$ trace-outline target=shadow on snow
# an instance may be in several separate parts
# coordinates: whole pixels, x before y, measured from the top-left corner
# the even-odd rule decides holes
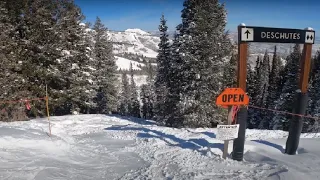
[[[117,115],[106,115],[109,117],[113,117],[120,118],[124,120],[131,121],[131,122],[143,125],[157,125],[157,123],[153,121],[140,118],[132,117]]]
[[[168,144],[170,146],[177,146],[184,149],[188,149],[197,151],[204,155],[209,151],[205,149],[202,148],[204,147],[221,149],[219,150],[223,151],[223,144],[221,143],[209,143],[207,140],[198,138],[186,140],[182,139],[170,134],[166,134],[162,132],[154,130],[149,129],[144,127],[140,127],[120,126],[113,126],[111,127],[105,128],[105,130],[127,131],[139,131],[141,132],[137,134],[137,137],[142,138],[157,138],[162,140]],[[208,133],[210,134],[203,133],[211,137],[215,137],[215,133]]]
[[[282,153],[286,152],[285,151],[285,149],[280,145],[273,143],[270,142],[265,140],[252,140],[252,141],[266,145],[277,149]]]

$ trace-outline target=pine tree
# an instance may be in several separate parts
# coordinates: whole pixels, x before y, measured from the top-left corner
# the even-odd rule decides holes
[[[155,71],[152,65],[150,59],[147,64],[147,84],[142,86],[141,88],[144,94],[145,95],[141,96],[145,101],[144,103],[143,101],[143,112],[147,111],[146,112],[146,118],[150,119],[154,118],[154,109],[156,97],[155,92],[154,81],[155,77]]]
[[[214,126],[222,121],[224,118],[217,107],[212,102],[212,98],[216,97],[220,92],[222,87],[221,87],[223,68],[223,57],[228,56],[231,49],[231,44],[224,30],[226,23],[226,11],[223,5],[219,4],[217,0],[211,1],[207,0],[203,1],[186,0],[184,4],[184,9],[182,12],[182,23],[179,28],[180,32],[180,38],[181,44],[179,48],[179,52],[183,63],[181,63],[181,70],[184,78],[181,83],[182,87],[181,92],[181,101],[178,106],[183,120],[182,122],[182,126],[194,127],[209,127]]]
[[[308,94],[309,96],[309,101],[307,109],[307,114],[308,114],[315,117],[319,117],[320,115],[320,96],[318,92],[318,91],[320,87],[320,62],[319,64],[320,56],[320,52],[319,50],[313,60],[314,61],[314,65],[311,72],[311,82]],[[319,125],[319,120],[318,120],[306,118],[305,117],[304,122],[303,132],[318,132],[320,124]]]
[[[258,56],[256,62],[255,66],[254,71],[252,74],[252,76],[247,80],[251,80],[248,83],[248,94],[250,98],[250,105],[257,105],[256,98],[258,93],[260,77],[261,77],[261,73],[260,75],[261,70],[260,68],[262,63],[260,60],[260,56]],[[248,128],[253,129],[258,127],[258,123],[259,123],[256,117],[257,113],[257,109],[251,108],[249,108],[248,111]]]
[[[92,41],[90,34],[85,31],[89,27],[81,23],[79,31],[80,39],[77,46],[77,53],[75,57],[78,61],[78,66],[79,68],[76,74],[74,81],[73,89],[72,93],[78,105],[79,109],[81,113],[90,113],[96,109],[96,104],[94,101],[95,95],[97,94],[96,87],[97,86],[94,82],[94,72],[91,66],[94,62],[92,56],[93,44],[92,46],[91,39]]]
[[[35,0],[28,3],[22,2],[22,5],[17,7],[22,9],[15,9],[13,13],[16,25],[16,33],[13,38],[18,45],[14,51],[14,58],[16,62],[20,61],[21,63],[15,67],[22,70],[19,73],[23,74],[24,83],[21,84],[20,92],[24,91],[26,94],[20,94],[20,97],[43,97],[45,94],[45,86],[47,83],[50,96],[52,99],[50,105],[50,109],[54,109],[61,106],[55,99],[61,95],[60,91],[65,86],[60,83],[61,79],[61,71],[57,68],[58,64],[56,60],[62,57],[61,52],[62,42],[62,30],[67,27],[62,26],[62,22],[69,7],[75,5],[71,2],[63,1]],[[35,116],[40,116],[45,115],[45,103],[32,105],[32,114]],[[64,8],[58,9],[59,5],[66,5]],[[59,15],[55,18],[51,18],[54,16],[59,13]],[[35,11],[30,11],[30,9],[38,9]],[[55,93],[59,94],[57,97]]]
[[[140,112],[140,104],[138,99],[139,99],[136,85],[134,80],[134,76],[133,72],[132,63],[130,63],[130,73],[131,77],[130,90],[130,107],[129,112],[131,116],[139,118],[141,117]]]
[[[250,105],[253,105],[252,100],[252,95],[255,95],[255,87],[256,89],[255,82],[255,75],[256,71],[252,70],[251,66],[249,62],[247,62],[247,90],[250,101],[249,100]],[[254,120],[252,119],[255,109],[251,108],[248,109],[247,128],[252,129],[254,128],[255,124]],[[257,67],[259,64],[260,63],[256,63],[255,69],[257,69]],[[258,55],[257,61],[259,61],[259,57]]]
[[[88,99],[85,87],[87,83],[85,75],[83,73],[83,69],[89,61],[89,57],[86,54],[86,45],[84,42],[84,31],[83,27],[79,24],[84,18],[79,7],[78,7],[73,4],[68,4],[66,10],[64,14],[64,18],[61,22],[61,26],[64,27],[63,31],[63,38],[64,42],[62,47],[65,54],[63,59],[64,63],[60,64],[61,72],[62,77],[59,78],[64,79],[66,84],[66,88],[62,97],[65,97],[66,107],[70,113],[78,113],[86,106],[86,102]],[[81,111],[84,112],[84,110]]]
[[[259,75],[260,75],[258,82],[258,87],[256,96],[254,97],[256,102],[256,105],[258,105],[261,107],[266,107],[266,101],[268,85],[269,80],[270,66],[269,56],[267,51],[266,51],[262,62],[259,71],[260,71]]]
[[[280,96],[276,102],[276,104],[275,109],[283,111],[292,112],[294,103],[294,99],[296,95],[296,92],[298,89],[299,69],[301,53],[299,44],[295,44],[293,51],[287,58],[287,63],[282,73],[280,74],[284,74],[284,76],[282,80],[282,82],[280,82],[280,87],[282,86],[281,92]],[[277,114],[272,120],[270,127],[273,129],[276,129],[287,130],[289,125],[289,119],[291,119],[291,115],[289,115]]]
[[[168,35],[167,30],[168,28],[166,24],[166,20],[163,14],[160,20],[159,30],[160,32],[160,40],[157,58],[157,72],[155,82],[155,91],[156,97],[155,108],[155,112],[156,114],[155,119],[160,122],[161,121],[165,122],[167,119],[168,106],[167,105],[168,91],[168,87],[169,77],[168,79],[169,72],[168,72],[170,64],[170,49]]]
[[[224,88],[231,87],[236,87],[237,83],[237,77],[236,73],[237,67],[237,56],[234,52],[231,57],[229,61],[226,64],[224,68],[224,72],[223,78],[224,76],[223,82],[223,86]]]
[[[15,54],[17,47],[17,43],[13,38],[15,29],[10,17],[8,6],[10,2],[2,1],[0,3],[0,26],[1,30],[0,39],[0,61],[1,65],[0,68],[1,72],[0,77],[0,82],[2,86],[0,90],[0,100],[16,100],[21,95],[27,95],[23,88],[26,82],[25,82],[21,73],[21,63],[14,58],[18,55]],[[0,121],[7,121],[26,120],[28,116],[24,110],[23,105],[19,104],[0,104]],[[26,93],[29,94],[29,92]]]
[[[128,116],[129,115],[130,97],[130,88],[128,80],[127,75],[128,74],[124,73],[122,75],[122,83],[120,97],[119,96],[120,103],[119,108],[118,110],[120,114],[124,116]]]
[[[268,52],[266,51],[262,61],[261,62],[259,57],[258,56],[256,63],[255,71],[253,81],[253,85],[251,89],[249,89],[249,94],[251,98],[251,104],[255,106],[262,107],[266,107],[266,99],[268,94],[267,90],[268,90],[269,75],[270,67]],[[255,109],[251,108],[248,113],[249,121],[248,126],[251,128],[263,128],[263,123],[261,123],[265,112],[259,109]]]
[[[272,68],[270,73],[269,78],[268,95],[266,101],[266,105],[265,107],[270,109],[274,109],[276,104],[276,100],[279,98],[280,94],[280,90],[278,89],[280,81],[280,72],[282,68],[282,65],[280,57],[277,54],[277,48],[275,45],[272,63]],[[264,112],[266,113],[262,121],[262,127],[265,129],[269,129],[270,123],[274,116],[274,113],[272,112]]]
[[[111,112],[115,110],[116,104],[116,88],[115,84],[116,80],[116,66],[112,50],[112,43],[108,41],[107,33],[107,29],[101,22],[100,18],[98,16],[93,28],[95,32],[94,38],[95,42],[93,53],[94,53],[96,62],[96,68],[95,66],[96,71],[95,80],[97,83],[97,97],[98,113],[104,113],[111,114]]]
[[[142,110],[142,114],[144,119],[149,119],[153,118],[153,105],[154,101],[152,89],[151,91],[150,86],[149,84],[143,84],[141,87],[141,92]]]

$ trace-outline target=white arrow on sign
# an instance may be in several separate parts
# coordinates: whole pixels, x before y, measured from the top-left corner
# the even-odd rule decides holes
[[[306,32],[305,41],[305,43],[314,43],[315,35],[315,33],[313,32]]]
[[[253,28],[242,28],[241,31],[241,41],[252,41],[254,40],[253,36],[254,38],[254,32]]]

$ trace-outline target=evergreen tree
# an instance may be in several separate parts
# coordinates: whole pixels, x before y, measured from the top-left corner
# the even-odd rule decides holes
[[[261,62],[259,56],[257,59],[255,70],[255,74],[253,79],[253,87],[249,91],[251,98],[251,104],[255,106],[262,107],[266,107],[266,99],[268,94],[267,90],[268,90],[269,75],[270,67],[268,52],[266,51],[262,61]],[[261,123],[263,117],[265,112],[261,110],[251,108],[248,113],[249,115],[249,124],[248,124],[250,128],[263,128],[263,123]]]
[[[154,77],[156,73],[152,65],[150,59],[147,64],[147,84],[141,88],[145,89],[144,90],[146,98],[146,103],[148,104],[142,104],[146,106],[147,108],[147,118],[151,118],[150,119],[154,118],[154,109],[156,97],[155,92],[154,81],[155,77]]]
[[[1,1],[0,4],[0,26],[1,30],[0,39],[0,61],[1,65],[0,68],[1,72],[0,77],[0,82],[2,86],[0,90],[0,100],[16,100],[21,95],[25,95],[30,93],[23,90],[23,86],[27,83],[23,78],[21,71],[21,61],[16,61],[16,53],[17,45],[16,41],[12,38],[14,35],[14,31],[15,27],[10,18],[8,6],[11,2]],[[19,104],[0,104],[0,121],[8,121],[25,120],[27,119],[26,114],[24,110],[23,105]]]
[[[120,101],[119,110],[118,110],[120,114],[124,116],[128,116],[129,115],[130,97],[130,88],[128,80],[127,75],[128,74],[124,73],[122,75],[122,84],[121,91],[119,99]]]
[[[223,70],[223,57],[229,55],[231,44],[224,30],[226,23],[226,13],[224,5],[219,4],[217,0],[211,1],[207,0],[203,1],[187,0],[184,3],[184,9],[182,12],[182,23],[179,27],[180,32],[179,37],[180,44],[179,49],[180,57],[183,63],[180,64],[182,73],[181,86],[181,101],[178,106],[182,121],[179,123],[183,126],[194,127],[208,127],[216,125],[224,118],[217,108],[212,102],[212,98],[217,96],[220,92],[222,87],[221,86]]]
[[[149,119],[153,118],[153,103],[154,98],[153,97],[153,93],[150,88],[150,86],[149,84],[145,84],[141,86],[141,92],[142,110],[142,114],[144,119]]]
[[[252,70],[251,67],[250,63],[248,61],[247,66],[247,89],[248,95],[250,99],[249,103],[251,104],[249,105],[253,105],[252,100],[252,98],[255,94],[255,87],[256,89],[255,83],[256,71]],[[254,128],[255,124],[254,120],[252,119],[255,109],[251,108],[248,109],[247,128],[252,129]],[[258,55],[257,62],[255,68],[256,70],[258,65],[259,67],[259,57]]]
[[[318,51],[313,61],[314,61],[314,65],[311,72],[311,82],[308,95],[309,95],[309,101],[307,109],[307,114],[318,118],[320,115],[320,96],[318,92],[318,91],[320,87],[320,62],[319,64],[320,56],[320,51]],[[308,118],[304,118],[304,123],[303,132],[318,132],[320,124],[319,125],[319,120],[312,119]]]
[[[171,64],[168,77],[169,77],[168,88],[168,98],[167,107],[171,111],[167,112],[168,118],[166,122],[164,122],[165,125],[173,127],[178,127],[185,126],[183,122],[184,122],[185,118],[184,119],[183,112],[182,93],[185,87],[186,82],[184,80],[186,72],[184,69],[182,56],[185,55],[181,50],[181,48],[186,41],[184,39],[188,32],[188,28],[189,24],[192,20],[194,12],[194,7],[194,2],[188,1],[184,1],[184,8],[181,15],[182,23],[177,26],[173,41],[171,48],[170,54]]]
[[[97,90],[97,86],[94,80],[94,72],[91,66],[94,62],[92,57],[92,52],[93,46],[91,40],[90,34],[84,30],[88,28],[85,24],[81,24],[80,29],[78,29],[80,37],[80,41],[78,42],[77,49],[77,54],[73,57],[77,58],[78,62],[77,63],[79,67],[75,75],[72,91],[73,101],[77,102],[79,109],[81,113],[87,113],[94,112],[97,107],[96,103],[94,101],[95,96],[97,93],[96,88]]]
[[[236,73],[237,67],[237,56],[234,52],[231,57],[229,61],[226,64],[224,68],[224,72],[223,77],[224,77],[223,82],[223,88],[232,87],[236,87],[237,83],[237,77]]]
[[[261,107],[266,107],[266,99],[268,92],[267,93],[269,78],[270,68],[270,64],[268,52],[266,51],[262,62],[259,70],[258,83],[258,87],[256,96],[254,97],[257,105]]]
[[[276,104],[275,109],[283,111],[292,112],[294,105],[294,100],[296,96],[296,92],[298,89],[299,69],[301,54],[299,43],[294,46],[293,52],[287,57],[287,63],[284,68],[283,72],[280,74],[284,74],[284,76],[280,83],[280,87],[282,86],[280,98],[276,101]],[[287,130],[289,125],[289,119],[292,119],[291,115],[277,114],[272,120],[270,126],[272,129],[276,129]]]
[[[112,43],[108,41],[107,33],[107,29],[101,22],[100,18],[98,16],[93,28],[95,32],[94,38],[95,42],[93,52],[95,57],[96,63],[96,68],[95,66],[96,71],[95,80],[97,83],[97,97],[98,113],[106,113],[111,114],[114,109],[116,105],[116,94],[117,94],[115,85],[116,79],[116,71],[117,67],[116,66],[115,61],[112,50]]]
[[[282,65],[280,57],[277,54],[277,48],[275,45],[272,63],[272,68],[270,73],[269,78],[268,95],[266,101],[266,105],[265,107],[270,109],[274,109],[276,104],[276,100],[279,98],[280,94],[279,86],[280,80],[280,72],[282,68]],[[274,116],[274,113],[272,112],[264,112],[266,113],[264,117],[261,125],[264,129],[268,129],[270,128],[269,126],[270,122]]]
[[[160,40],[157,58],[157,72],[155,82],[155,92],[156,96],[155,109],[156,116],[155,117],[157,121],[161,121],[165,122],[168,110],[167,107],[168,89],[168,85],[169,77],[168,79],[169,72],[168,72],[170,64],[170,49],[168,35],[167,30],[168,28],[163,14],[160,20],[159,30],[160,32]]]
[[[27,83],[21,85],[20,93],[22,88],[28,94],[20,95],[20,97],[43,97],[45,94],[45,85],[48,84],[48,90],[51,98],[50,109],[55,109],[55,107],[61,107],[61,103],[55,99],[62,97],[65,92],[61,91],[65,86],[60,82],[64,80],[61,77],[62,71],[58,68],[58,61],[55,60],[62,58],[61,50],[64,45],[63,43],[66,36],[62,32],[69,27],[63,26],[64,20],[70,7],[74,6],[73,2],[64,1],[35,0],[27,3],[22,1],[22,5],[16,7],[23,7],[20,9],[16,9],[13,14],[15,14],[16,30],[17,33],[13,36],[18,45],[13,54],[15,55],[14,59],[23,63],[15,67],[21,68],[20,73],[24,76],[23,78]],[[34,116],[45,115],[45,103],[40,104],[32,104],[33,109],[32,110]],[[35,11],[31,11],[31,9],[38,9]],[[54,113],[56,111],[50,111]],[[52,18],[54,16],[57,18]]]
[[[132,63],[130,63],[131,82],[130,85],[130,107],[129,112],[131,116],[140,118],[140,104],[138,99],[139,99],[136,85],[134,80],[134,76],[133,72]]]
[[[86,83],[82,68],[83,69],[90,58],[86,54],[86,46],[84,43],[84,32],[83,27],[78,24],[84,19],[84,18],[79,7],[78,7],[73,4],[67,4],[67,9],[64,14],[64,18],[61,22],[61,26],[64,27],[63,32],[63,47],[64,56],[63,61],[65,62],[60,64],[59,68],[61,68],[61,75],[63,76],[59,78],[64,80],[66,84],[66,89],[62,97],[66,96],[65,97],[66,107],[70,112],[68,113],[80,112],[82,108],[86,106],[87,95],[85,88]]]
[[[250,105],[257,105],[256,98],[258,93],[259,81],[261,76],[260,74],[261,70],[260,68],[261,64],[262,64],[260,60],[260,56],[258,56],[256,62],[255,66],[254,71],[252,74],[252,76],[247,80],[251,80],[248,83],[248,94],[250,98]],[[256,113],[257,109],[251,108],[249,108],[248,111],[248,128],[252,129],[258,127],[258,121],[256,117]]]

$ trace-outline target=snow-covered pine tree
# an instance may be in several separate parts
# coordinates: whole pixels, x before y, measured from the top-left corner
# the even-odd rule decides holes
[[[222,86],[223,62],[223,58],[229,54],[231,49],[231,44],[225,32],[226,20],[226,11],[224,5],[222,5],[216,0],[206,0],[202,1],[196,0],[186,0],[184,4],[184,9],[182,12],[182,24],[180,30],[180,39],[181,43],[179,50],[183,62],[181,68],[184,78],[181,83],[183,88],[181,92],[182,98],[179,106],[183,121],[182,125],[190,127],[211,127],[221,122],[224,117],[218,110],[218,108],[212,103],[212,99],[220,93]]]
[[[153,66],[152,65],[150,59],[147,64],[147,83],[146,85],[142,85],[141,90],[143,91],[144,95],[145,96],[141,96],[144,100],[145,98],[145,103],[143,103],[143,113],[146,109],[146,117],[147,119],[151,119],[154,118],[154,112],[155,96],[155,92],[154,81],[155,77],[154,77],[156,73]]]
[[[320,117],[320,96],[318,92],[318,91],[320,87],[320,51],[318,51],[316,55],[313,59],[314,64],[311,73],[311,82],[308,95],[309,95],[309,101],[307,109],[307,114],[308,114],[315,117]],[[307,118],[306,119],[305,117],[304,122],[303,132],[319,132],[320,123],[319,120]]]
[[[266,105],[266,99],[268,92],[267,92],[269,80],[270,66],[270,62],[268,52],[266,51],[261,64],[259,71],[260,71],[259,75],[260,75],[258,82],[257,81],[258,85],[257,93],[254,100],[258,106],[263,107],[267,106]]]
[[[261,62],[259,57],[257,57],[257,58],[255,70],[255,75],[254,79],[253,86],[249,86],[253,89],[249,89],[249,94],[251,98],[251,104],[260,107],[265,107],[266,105],[266,101],[268,86],[269,79],[270,63],[269,59],[268,52],[266,51],[262,61]],[[264,112],[258,109],[250,108],[248,113],[249,121],[248,126],[251,128],[263,128],[261,124],[261,121],[264,114]]]
[[[183,117],[181,116],[180,109],[178,106],[180,102],[180,95],[183,87],[181,83],[183,82],[183,71],[181,70],[182,66],[182,60],[180,56],[180,51],[179,46],[180,48],[181,43],[179,35],[175,32],[173,42],[170,48],[170,64],[168,72],[168,96],[167,100],[166,105],[167,106],[169,111],[168,110],[167,115],[168,117],[166,122],[163,123],[168,126],[178,127],[182,126],[183,121],[182,120]],[[176,28],[179,29],[179,26]]]
[[[122,73],[122,82],[121,91],[119,99],[119,106],[118,111],[121,115],[126,116],[130,115],[129,114],[130,98],[130,88],[127,75],[124,71],[124,73]]]
[[[43,97],[45,94],[45,84],[48,84],[48,88],[50,97],[54,97],[53,91],[58,88],[62,83],[55,83],[60,80],[59,75],[60,72],[56,72],[56,62],[55,60],[61,57],[61,44],[59,31],[62,27],[59,23],[62,18],[63,20],[63,12],[66,9],[57,9],[62,4],[72,4],[72,3],[64,1],[35,0],[28,3],[25,1],[20,5],[16,7],[21,7],[21,9],[15,9],[13,14],[18,17],[15,18],[16,28],[16,32],[14,39],[18,44],[15,50],[15,55],[14,60],[22,62],[17,67],[21,67],[21,73],[24,77],[24,81],[25,83],[20,91],[27,90],[28,94],[20,95],[20,97]],[[31,109],[33,116],[38,116],[45,115],[45,103],[38,103],[36,104],[31,104],[32,108]],[[58,106],[56,101],[51,101],[50,108]],[[30,11],[30,9],[38,9],[35,11]]]
[[[154,101],[152,89],[151,91],[150,86],[149,84],[143,84],[141,87],[141,95],[140,95],[142,103],[142,117],[145,119],[149,119],[153,118],[153,105]]]
[[[268,88],[270,68],[270,64],[268,52],[266,51],[262,62],[259,70],[260,72],[260,76],[257,83],[257,93],[255,97],[253,97],[253,100],[256,106],[262,107],[266,107],[266,100],[268,93]],[[256,128],[263,129],[263,123],[261,123],[265,114],[265,112],[264,110],[254,109],[254,117],[256,120],[258,127],[254,127]]]
[[[293,49],[293,51],[287,58],[287,62],[282,73],[284,76],[281,83],[280,82],[280,87],[282,86],[281,92],[280,96],[276,102],[276,104],[275,109],[283,111],[292,112],[294,105],[294,101],[296,96],[296,92],[298,89],[299,69],[301,54],[300,45],[296,44]],[[270,128],[280,130],[288,130],[289,124],[289,120],[292,118],[291,115],[278,114],[273,117],[273,118],[270,125]]]
[[[85,113],[87,109],[86,100],[87,102],[89,93],[86,93],[87,83],[85,74],[83,74],[83,69],[88,62],[90,57],[86,56],[86,46],[84,34],[84,27],[79,24],[85,18],[82,14],[81,9],[71,2],[70,4],[65,5],[66,9],[63,14],[64,17],[61,21],[61,26],[64,27],[62,31],[63,33],[63,42],[62,50],[65,54],[65,57],[61,59],[65,62],[60,64],[59,69],[60,67],[62,77],[60,78],[65,80],[66,84],[66,88],[62,97],[66,97],[66,109],[71,113],[81,113],[79,112]]]
[[[21,66],[18,66],[20,61],[15,61],[17,44],[12,37],[14,33],[14,24],[11,20],[8,8],[8,2],[4,1],[0,1],[0,26],[1,30],[0,39],[0,64],[1,62],[0,71],[1,71],[0,78],[0,83],[2,86],[0,90],[0,100],[16,100],[16,98],[24,92],[19,90],[23,90],[22,88],[24,84],[23,81],[23,77],[21,73]],[[21,108],[21,104],[0,104],[0,121],[6,121],[23,120],[27,119],[27,118],[22,105],[22,110],[18,110]],[[21,117],[17,118],[17,115]]]
[[[251,72],[251,76],[246,77],[248,78],[248,94],[250,98],[250,102],[249,100],[250,105],[255,105],[256,102],[253,99],[253,97],[256,97],[257,93],[258,85],[260,74],[260,66],[261,62],[260,60],[260,56],[257,56],[256,64],[255,65],[254,70],[255,71]],[[248,111],[248,128],[251,129],[256,128],[258,125],[258,123],[255,117],[255,113],[256,109],[252,108],[249,108]]]
[[[223,77],[224,77],[223,82],[223,88],[232,87],[236,87],[237,83],[237,77],[236,73],[237,67],[237,55],[234,53],[233,53],[229,61],[225,64],[224,68]]]
[[[10,57],[8,56],[10,53],[14,42],[11,40],[10,35],[13,30],[13,26],[10,21],[9,13],[7,8],[7,4],[5,1],[1,1],[0,4],[0,27],[1,31],[0,38],[0,50],[1,48],[0,55],[0,62],[1,66],[0,67],[0,71],[3,73],[0,73],[0,84],[2,84],[2,88],[0,90],[0,99],[4,99],[9,98],[8,94],[10,91],[11,87],[14,82],[9,80],[9,77],[12,73],[10,66]]]
[[[141,111],[142,115],[142,118],[147,119],[148,117],[148,100],[147,85],[145,84],[144,83],[141,87],[141,91],[140,91],[141,93],[140,94],[142,106],[141,110],[142,112]]]
[[[158,45],[157,66],[157,71],[155,81],[155,93],[156,97],[155,106],[155,119],[160,122],[166,122],[167,120],[168,108],[167,104],[168,92],[168,85],[169,79],[168,77],[169,73],[168,71],[170,67],[170,48],[167,30],[168,29],[164,15],[162,15],[160,19],[159,31],[160,33],[160,42]]]
[[[139,118],[141,117],[140,112],[140,106],[138,94],[136,85],[134,80],[134,76],[133,72],[132,63],[130,63],[130,74],[131,78],[130,87],[130,107],[129,112],[131,116]]]
[[[109,114],[114,111],[117,103],[116,96],[117,93],[115,83],[116,85],[116,70],[117,70],[113,53],[113,49],[112,44],[108,39],[107,34],[107,29],[102,23],[99,17],[97,17],[96,21],[93,28],[95,32],[94,39],[95,42],[93,51],[95,59],[97,63],[95,68],[96,70],[95,79],[97,82],[98,91],[97,98],[97,104],[98,108],[97,109],[99,113],[105,113]]]
[[[75,84],[73,87],[74,91],[72,92],[73,96],[78,104],[79,109],[81,113],[86,113],[95,112],[97,106],[94,100],[97,93],[97,85],[94,81],[94,69],[91,68],[94,66],[94,61],[92,53],[93,48],[92,39],[90,35],[87,31],[89,27],[82,23],[80,25],[80,29],[78,29],[80,37],[80,40],[77,45],[77,53],[75,57],[78,59],[78,66],[79,68],[76,74]]]
[[[270,73],[269,78],[268,95],[266,101],[266,105],[265,107],[270,109],[274,109],[276,104],[275,103],[278,98],[279,98],[280,94],[280,90],[278,89],[280,81],[280,72],[282,68],[282,65],[281,60],[277,53],[277,48],[275,45],[274,50],[272,64],[271,72]],[[265,112],[265,114],[263,118],[261,126],[264,128],[262,129],[270,129],[270,123],[274,116],[274,113],[272,112]]]

